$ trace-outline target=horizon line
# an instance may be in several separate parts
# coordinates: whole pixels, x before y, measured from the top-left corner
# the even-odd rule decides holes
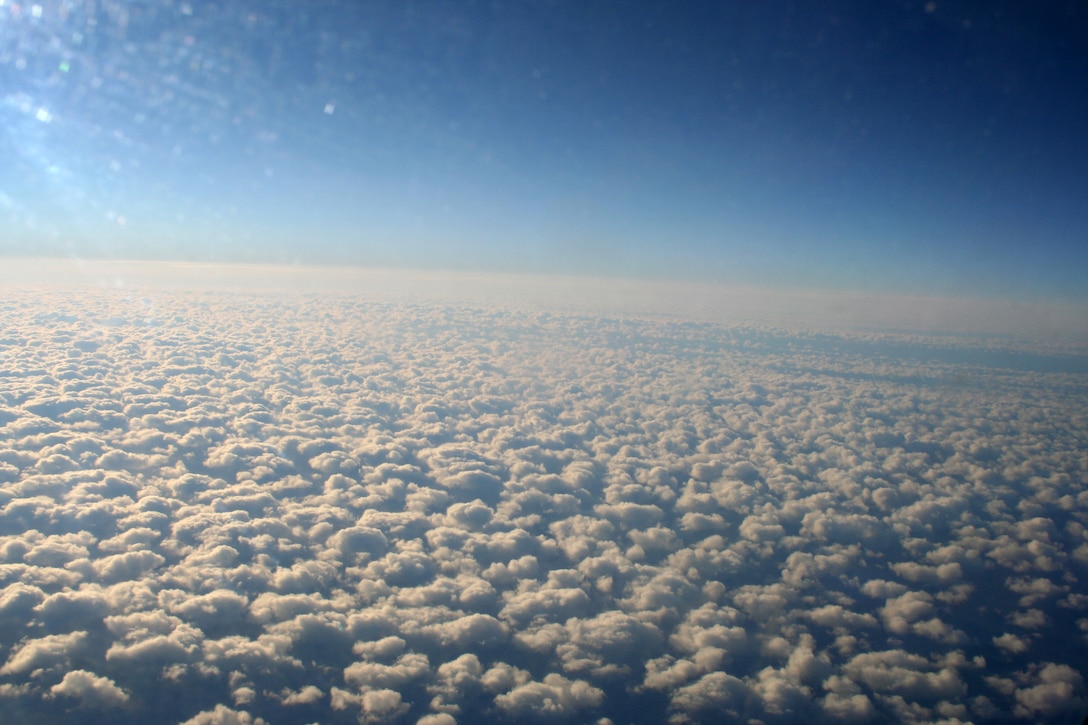
[[[1017,334],[1031,337],[1074,336],[1077,344],[1088,344],[1088,301],[1023,299],[894,291],[882,292],[844,288],[788,287],[718,281],[590,275],[549,272],[480,270],[298,262],[55,257],[43,256],[5,256],[0,284],[8,286],[69,286],[129,288],[263,289],[274,283],[288,281],[294,291],[355,292],[375,297],[425,299],[550,308],[560,311],[601,312],[691,318],[699,321],[760,323],[791,327],[874,330],[881,329],[903,332]],[[183,272],[212,272],[212,278]],[[386,284],[367,287],[365,282]]]

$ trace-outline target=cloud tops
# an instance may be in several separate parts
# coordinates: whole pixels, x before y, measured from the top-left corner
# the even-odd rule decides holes
[[[711,722],[1034,722],[1075,718],[1088,707],[1083,665],[1088,658],[1088,458],[1088,387],[1084,372],[1046,348],[1004,357],[981,338],[789,332],[769,327],[416,301],[379,302],[350,294],[11,288],[0,307],[0,708],[22,722],[217,723]]]

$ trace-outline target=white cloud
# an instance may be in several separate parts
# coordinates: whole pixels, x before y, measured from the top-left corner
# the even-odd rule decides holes
[[[511,596],[501,612],[502,618],[510,622],[516,627],[521,627],[536,618],[546,618],[555,621],[564,621],[569,617],[588,612],[592,601],[582,588],[546,588],[526,591]]]
[[[180,724],[183,725],[265,725],[265,721],[259,717],[255,718],[245,711],[236,711],[222,705],[216,705],[214,709],[202,712]]]
[[[122,725],[143,721],[149,702],[179,702],[174,721],[209,723],[358,720],[439,723],[510,719],[673,722],[713,720],[988,721],[1010,713],[1024,721],[1058,718],[1083,707],[1088,600],[1077,589],[1088,573],[1081,423],[1088,417],[1077,375],[958,364],[953,357],[997,352],[991,340],[724,327],[684,321],[376,302],[364,296],[145,291],[163,324],[138,324],[130,291],[13,291],[6,324],[19,343],[0,341],[12,375],[0,376],[0,521],[0,698],[47,723],[66,707],[105,708]]]
[[[924,657],[901,650],[889,650],[855,655],[843,668],[843,672],[856,681],[863,683],[875,692],[906,697],[923,703],[949,699],[963,696],[967,691],[966,686],[956,669],[932,662]]]
[[[65,667],[70,660],[72,655],[80,650],[86,645],[88,637],[86,632],[79,631],[67,634],[51,635],[25,641],[12,652],[0,671],[0,675],[12,675],[26,673],[42,668],[51,667]]]
[[[389,689],[380,689],[364,692],[361,698],[362,712],[360,721],[366,723],[388,722],[407,712],[409,706],[403,702],[400,693]]]
[[[992,638],[995,645],[1001,649],[1013,654],[1022,654],[1028,650],[1030,646],[1030,640],[1007,632]]]
[[[750,691],[746,684],[739,679],[724,672],[710,672],[693,683],[679,688],[672,692],[670,699],[670,708],[698,721],[702,721],[708,718],[719,717],[723,714],[732,719],[739,719],[743,714]]]
[[[321,689],[312,685],[308,685],[296,692],[285,690],[281,695],[281,702],[285,705],[311,705],[316,703],[324,698],[324,694]]]
[[[440,645],[462,648],[473,646],[484,646],[501,644],[509,638],[508,627],[491,615],[475,613],[457,619],[423,628],[420,633],[432,636]]]
[[[118,707],[129,701],[129,695],[108,678],[98,676],[93,673],[83,670],[75,670],[65,674],[61,682],[51,687],[50,692],[55,696],[62,696],[78,700],[82,705],[90,707]]]
[[[453,715],[446,713],[436,713],[422,716],[416,723],[416,725],[456,725],[457,721]]]
[[[529,681],[515,686],[508,691],[495,697],[495,704],[506,714],[513,717],[525,719],[543,719],[569,718],[581,711],[597,707],[603,702],[604,694],[602,690],[592,686],[583,680],[570,680],[558,674],[552,673],[545,676],[543,681]]]
[[[1026,680],[1025,685],[1015,690],[1016,714],[1022,717],[1051,719],[1072,713],[1081,713],[1088,704],[1085,691],[1083,675],[1068,665],[1047,662],[1036,672],[1020,676],[1022,680]]]
[[[104,582],[113,582],[140,578],[146,572],[165,563],[165,558],[153,552],[145,551],[131,551],[125,553],[108,556],[95,561],[93,566],[96,573]]]
[[[426,654],[408,653],[397,658],[393,663],[388,665],[376,662],[357,662],[344,669],[344,681],[362,690],[376,689],[399,688],[414,680],[422,678],[429,674],[430,664]]]
[[[428,687],[428,691],[435,696],[430,704],[436,709],[441,709],[447,712],[457,713],[461,711],[460,701],[467,696],[473,695],[476,690],[482,686],[483,665],[475,654],[464,654],[451,661],[439,665],[435,671],[436,681]]]

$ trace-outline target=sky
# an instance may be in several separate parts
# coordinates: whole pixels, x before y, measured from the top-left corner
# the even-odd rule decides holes
[[[459,723],[766,723],[1075,723],[1088,714],[1088,390],[1085,357],[1043,345],[1021,351],[979,336],[799,330],[672,318],[379,298],[358,290],[286,290],[273,283],[261,289],[7,284],[0,312],[0,711],[18,722],[137,725],[455,725]]]
[[[4,255],[273,262],[651,278],[777,287],[1083,300],[1088,262],[1088,145],[1082,128],[1088,107],[1088,18],[1077,2],[858,2],[662,3],[640,2],[175,2],[0,2],[0,250]]]

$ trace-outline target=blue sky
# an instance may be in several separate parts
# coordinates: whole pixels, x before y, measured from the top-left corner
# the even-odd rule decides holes
[[[1088,147],[1082,128],[1088,105],[1088,18],[1071,3],[797,3],[405,3],[279,2],[11,3],[0,4],[0,158],[0,251],[11,254],[274,261],[670,278],[777,286],[1038,297],[1083,297],[1088,262]]]

